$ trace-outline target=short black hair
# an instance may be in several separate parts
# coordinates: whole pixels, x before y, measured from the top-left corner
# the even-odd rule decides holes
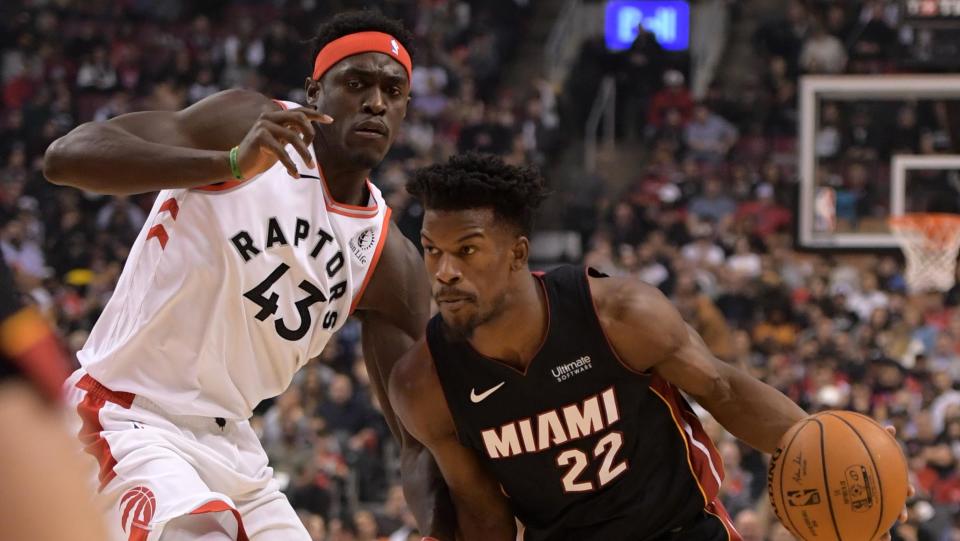
[[[471,152],[452,156],[446,163],[431,165],[417,170],[406,186],[408,193],[419,199],[425,209],[448,210],[464,210],[480,208],[491,208],[496,216],[516,226],[523,235],[529,236],[532,231],[535,212],[546,196],[543,179],[534,167],[508,165],[500,158],[494,155]]]
[[[321,49],[329,43],[344,36],[358,32],[375,31],[389,34],[398,40],[405,48],[413,62],[415,53],[414,48],[415,38],[411,32],[407,30],[401,21],[389,18],[377,9],[365,9],[344,12],[337,14],[319,25],[316,36],[310,41],[313,45],[313,53],[311,57],[311,67],[314,60]]]

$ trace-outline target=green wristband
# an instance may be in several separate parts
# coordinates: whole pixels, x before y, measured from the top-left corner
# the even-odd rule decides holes
[[[239,152],[239,146],[234,146],[229,152],[229,161],[232,173],[235,179],[240,180],[244,180],[244,178],[241,170],[239,164],[238,156]]]

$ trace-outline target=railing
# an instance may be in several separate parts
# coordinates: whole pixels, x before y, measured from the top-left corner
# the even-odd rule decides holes
[[[571,53],[576,51],[579,47],[580,41],[580,25],[578,25],[578,16],[581,6],[581,0],[567,0],[551,30],[544,48],[545,62],[545,73],[549,80],[556,83],[562,81],[569,66]]]
[[[596,97],[592,105],[585,127],[584,169],[588,173],[596,172],[599,133],[601,120],[603,121],[603,139],[602,143],[607,151],[615,150],[616,82],[613,76],[607,75],[602,80]]]

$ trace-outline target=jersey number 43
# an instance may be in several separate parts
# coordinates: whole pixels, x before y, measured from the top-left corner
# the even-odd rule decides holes
[[[277,318],[274,322],[276,331],[279,336],[290,341],[297,341],[304,337],[310,329],[312,322],[310,307],[319,302],[331,301],[342,296],[346,291],[346,282],[341,282],[332,287],[329,293],[330,299],[322,292],[320,288],[306,280],[302,280],[298,286],[307,295],[294,303],[299,316],[299,325],[294,328],[290,328],[283,318]],[[242,295],[260,307],[259,311],[254,317],[260,321],[264,321],[268,317],[276,313],[278,309],[279,294],[267,292],[290,268],[286,263],[281,263],[259,284]],[[337,311],[330,311],[323,318],[323,329],[331,329],[336,325],[337,317]]]

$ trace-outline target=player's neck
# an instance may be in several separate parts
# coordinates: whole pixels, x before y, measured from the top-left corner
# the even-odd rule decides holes
[[[338,163],[334,160],[326,159],[317,151],[317,158],[325,183],[332,199],[337,203],[356,206],[366,206],[369,200],[369,194],[367,188],[366,181],[369,177],[370,169],[359,168],[355,165],[351,164]]]
[[[522,283],[508,299],[502,314],[498,317],[475,329],[469,341],[475,350],[485,356],[499,360],[523,372],[538,352],[548,331],[549,317],[545,293],[537,278],[527,272],[521,279]]]

